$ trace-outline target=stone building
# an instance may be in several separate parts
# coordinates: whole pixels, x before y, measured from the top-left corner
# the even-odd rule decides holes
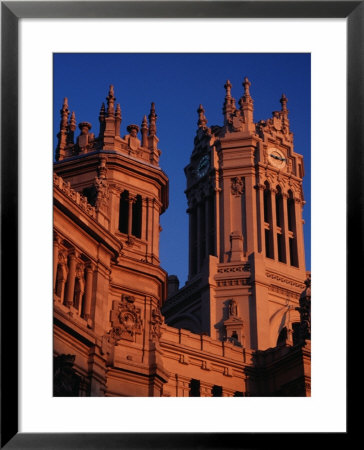
[[[158,144],[155,105],[151,104],[149,115],[144,117],[140,126],[133,124],[127,126],[128,135],[120,136],[122,116],[111,85],[99,115],[99,132],[96,137],[89,122],[80,122],[78,137],[75,114],[70,112],[67,99],[63,102],[54,169],[54,396],[310,396],[310,282],[305,269],[302,221],[304,164],[302,156],[294,152],[292,134],[290,130],[286,96],[282,96],[280,110],[267,120],[254,123],[249,81],[245,78],[243,94],[236,107],[229,80],[225,86],[224,125],[208,127],[204,109],[200,104],[198,111],[198,128],[189,165],[185,168],[189,219],[189,276],[186,285],[179,289],[178,277],[166,273],[160,265],[159,256],[160,215],[168,208],[168,178],[159,165],[160,150]]]

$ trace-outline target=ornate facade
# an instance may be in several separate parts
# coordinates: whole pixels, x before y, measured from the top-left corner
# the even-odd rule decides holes
[[[141,125],[129,124],[125,137],[120,135],[122,115],[111,85],[99,115],[99,132],[96,137],[89,122],[80,122],[78,137],[75,113],[69,111],[67,98],[63,102],[54,173],[54,396],[207,396],[310,395],[310,288],[305,269],[302,222],[303,193],[302,182],[304,171],[302,156],[294,152],[289,124],[286,96],[281,97],[281,110],[273,113],[273,118],[255,123],[249,81],[244,79],[244,92],[237,107],[231,92],[231,84],[227,81],[223,125],[208,127],[203,106],[198,108],[198,128],[190,163],[186,168],[189,223],[189,277],[185,286],[179,289],[177,277],[168,275],[159,264],[159,216],[168,208],[168,178],[160,168],[155,105],[151,104],[149,115],[143,117]]]

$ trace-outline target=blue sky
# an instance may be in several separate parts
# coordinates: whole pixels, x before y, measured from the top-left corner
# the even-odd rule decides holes
[[[148,53],[97,54],[93,53],[54,54],[54,136],[53,149],[55,148],[60,119],[59,111],[64,97],[68,97],[69,109],[75,111],[77,123],[88,120],[92,125],[91,131],[98,135],[99,127],[98,117],[101,105],[107,95],[110,83],[114,85],[116,103],[120,103],[122,112],[121,135],[127,134],[126,126],[133,123],[140,125],[144,114],[148,115],[151,102],[155,102],[157,116],[157,134],[161,151],[160,165],[170,179],[170,207],[161,217],[162,230],[160,245],[161,266],[170,274],[177,274],[182,286],[187,279],[188,269],[188,227],[187,204],[184,192],[186,183],[183,169],[188,163],[192,151],[198,116],[196,111],[200,103],[204,106],[209,125],[221,125],[223,121],[222,109],[225,93],[224,84],[228,78],[232,84],[232,95],[238,100],[243,93],[242,82],[246,75],[252,83],[250,91],[254,102],[254,122],[271,117],[272,111],[281,109],[280,99],[283,92],[287,96],[291,129],[294,134],[295,151],[303,155],[305,168],[304,191],[306,203],[304,210],[304,225],[306,260],[306,268],[310,271],[311,245],[310,222],[310,156],[311,134],[310,120],[311,98],[311,80],[310,53],[258,53],[192,53],[188,54]]]

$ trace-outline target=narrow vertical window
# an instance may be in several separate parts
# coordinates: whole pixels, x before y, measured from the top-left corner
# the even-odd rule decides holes
[[[297,247],[296,240],[296,239],[292,237],[293,238],[289,238],[289,243],[290,257],[291,265],[297,267],[298,267]]]
[[[126,190],[124,190],[120,197],[119,219],[119,230],[121,233],[128,234],[129,209],[129,192]]]
[[[132,207],[132,235],[133,235],[138,238],[141,238],[142,220],[142,199],[140,195],[137,195]]]

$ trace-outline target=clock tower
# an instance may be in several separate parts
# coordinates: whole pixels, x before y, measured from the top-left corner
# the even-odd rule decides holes
[[[198,108],[198,127],[190,160],[185,170],[187,181],[186,197],[188,202],[189,226],[189,273],[186,285],[170,296],[162,309],[168,324],[194,332],[207,334],[216,339],[233,343],[244,348],[263,350],[284,343],[293,344],[299,316],[297,310],[300,294],[304,289],[306,276],[303,233],[302,209],[304,204],[302,181],[304,174],[303,156],[294,151],[293,138],[288,118],[287,99],[284,93],[280,99],[281,109],[273,112],[271,118],[254,123],[253,112],[253,100],[250,93],[251,83],[246,77],[243,82],[244,92],[237,105],[231,93],[232,85],[228,80],[225,85],[226,94],[223,106],[223,125],[208,127],[203,105]]]

